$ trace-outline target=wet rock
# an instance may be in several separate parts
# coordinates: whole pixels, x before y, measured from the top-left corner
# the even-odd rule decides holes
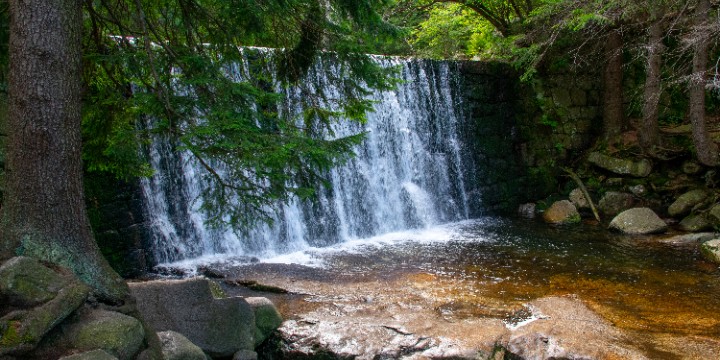
[[[572,190],[569,195],[569,200],[574,204],[577,209],[589,209],[590,205],[589,201],[588,201],[580,188],[575,188],[577,189]]]
[[[720,264],[720,239],[716,239],[705,242],[701,245],[700,249],[703,256],[708,260],[715,263]]]
[[[25,310],[11,312],[0,318],[0,357],[7,355],[21,355],[34,350],[46,334],[59,324],[84,303],[91,289],[68,273],[67,277],[58,282],[66,284],[63,288],[59,289],[53,298],[41,305]],[[50,292],[47,287],[45,290],[23,290],[22,294],[41,294],[40,299]],[[29,298],[39,299],[38,297],[30,296]]]
[[[262,297],[249,297],[245,299],[252,308],[255,316],[255,347],[268,338],[271,333],[281,326],[283,321],[282,317],[272,302],[266,298]]]
[[[173,331],[157,332],[158,337],[160,340],[162,348],[162,352],[164,360],[206,360],[206,356],[202,350],[181,334]]]
[[[58,340],[57,344],[64,347],[81,350],[101,349],[121,360],[131,360],[141,349],[145,335],[143,326],[137,319],[117,312],[101,310],[84,309],[71,319],[69,323],[63,325],[62,334]]]
[[[0,298],[4,298],[7,304],[22,308],[29,308],[46,302],[54,298],[63,286],[67,284],[69,279],[60,275],[53,270],[41,264],[38,260],[28,257],[15,257],[5,262],[0,268]]]
[[[667,224],[661,219],[650,208],[633,208],[625,211],[616,216],[610,223],[609,228],[619,231],[626,234],[648,234],[661,233],[667,230]]]
[[[680,196],[669,206],[668,210],[668,214],[673,217],[683,216],[689,213],[693,208],[695,206],[701,203],[706,200],[708,195],[706,191],[701,189],[696,189],[685,193]]]
[[[545,222],[552,224],[571,224],[580,222],[580,216],[575,206],[568,200],[554,202],[543,214],[543,218]]]
[[[89,351],[62,357],[58,360],[118,360],[118,358],[101,349],[97,349],[95,350]]]
[[[707,232],[706,233],[686,234],[672,236],[667,238],[661,239],[659,241],[664,243],[676,245],[695,244],[711,240],[717,237],[717,233]]]
[[[610,216],[614,216],[625,210],[632,208],[634,206],[635,202],[633,195],[628,193],[621,192],[608,191],[604,195],[599,202],[598,205],[599,210],[604,214]]]
[[[594,152],[589,155],[588,160],[591,163],[599,167],[617,174],[624,175],[630,175],[636,177],[646,177],[652,172],[652,163],[646,159],[642,159],[638,161],[634,161],[627,159],[622,159],[609,156],[596,152]]]
[[[536,212],[536,204],[534,203],[528,203],[524,204],[521,204],[518,208],[518,215],[521,217],[531,219],[535,218]]]
[[[708,230],[712,229],[713,225],[711,221],[703,214],[691,214],[683,219],[679,224],[680,228],[684,231],[689,232],[699,232]]]
[[[590,310],[578,299],[562,297],[549,297],[532,301],[529,305],[537,319],[513,331],[506,346],[511,353],[524,359],[646,359],[640,351],[619,345],[625,337],[618,329]]]
[[[253,350],[255,345],[255,319],[253,309],[244,299],[235,297],[231,298],[217,299],[212,296],[209,280],[200,278],[186,280],[156,281],[129,284],[132,294],[136,298],[138,308],[147,322],[158,331],[173,330],[183,335],[209,355],[213,357],[229,357],[240,350]]]

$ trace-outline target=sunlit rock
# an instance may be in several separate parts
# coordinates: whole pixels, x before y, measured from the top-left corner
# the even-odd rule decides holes
[[[568,200],[554,202],[543,214],[543,218],[545,222],[552,224],[571,224],[580,222],[581,218],[575,206]]]
[[[648,234],[661,233],[667,231],[667,225],[655,212],[648,208],[634,208],[622,212],[611,221],[609,228],[627,234]]]
[[[713,262],[720,264],[720,239],[715,239],[706,242],[701,245],[701,252],[706,259]]]

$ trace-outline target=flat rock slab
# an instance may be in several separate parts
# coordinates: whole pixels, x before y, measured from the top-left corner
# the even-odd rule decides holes
[[[213,297],[208,279],[199,278],[184,280],[170,280],[130,283],[131,292],[136,299],[138,308],[148,323],[157,331],[171,330],[182,334],[208,354],[214,357],[229,357],[241,350],[252,350],[255,346],[255,319],[252,307],[242,298],[231,298],[217,299]]]

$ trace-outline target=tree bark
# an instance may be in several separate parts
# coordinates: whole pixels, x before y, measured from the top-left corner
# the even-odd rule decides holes
[[[644,95],[643,116],[638,135],[640,145],[645,153],[652,153],[654,147],[658,145],[659,137],[659,126],[658,122],[659,112],[659,100],[662,92],[661,83],[661,76],[662,56],[665,50],[663,42],[663,30],[662,19],[656,16],[655,21],[650,25],[649,32],[647,50],[646,81],[644,87]]]
[[[689,82],[689,116],[692,127],[693,141],[695,146],[698,159],[702,164],[709,166],[718,166],[720,162],[718,154],[718,146],[712,141],[707,130],[705,115],[705,95],[706,75],[708,64],[708,51],[710,36],[707,29],[709,21],[710,4],[709,0],[700,0],[695,10],[695,20],[694,41],[695,43],[693,61],[693,72]]]
[[[80,278],[94,288],[98,296],[105,300],[119,303],[128,297],[129,292],[127,286],[102,257],[93,237],[85,207],[82,179],[81,148],[81,34],[83,22],[81,0],[10,0],[10,13],[8,129],[6,160],[6,187],[0,243],[0,254],[3,259],[15,255],[31,256],[69,268]]]
[[[603,136],[606,141],[611,141],[616,138],[622,132],[624,122],[623,99],[623,90],[622,86],[623,78],[623,61],[622,57],[623,43],[622,35],[618,29],[614,29],[609,32],[605,47],[606,63],[604,73],[603,114]]]

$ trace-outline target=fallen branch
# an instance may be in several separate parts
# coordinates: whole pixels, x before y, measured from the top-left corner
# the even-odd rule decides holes
[[[599,214],[584,184],[577,174],[568,168],[562,168],[562,170],[566,172],[576,183],[578,185],[584,196],[588,202],[596,220],[599,222],[601,221]]]

